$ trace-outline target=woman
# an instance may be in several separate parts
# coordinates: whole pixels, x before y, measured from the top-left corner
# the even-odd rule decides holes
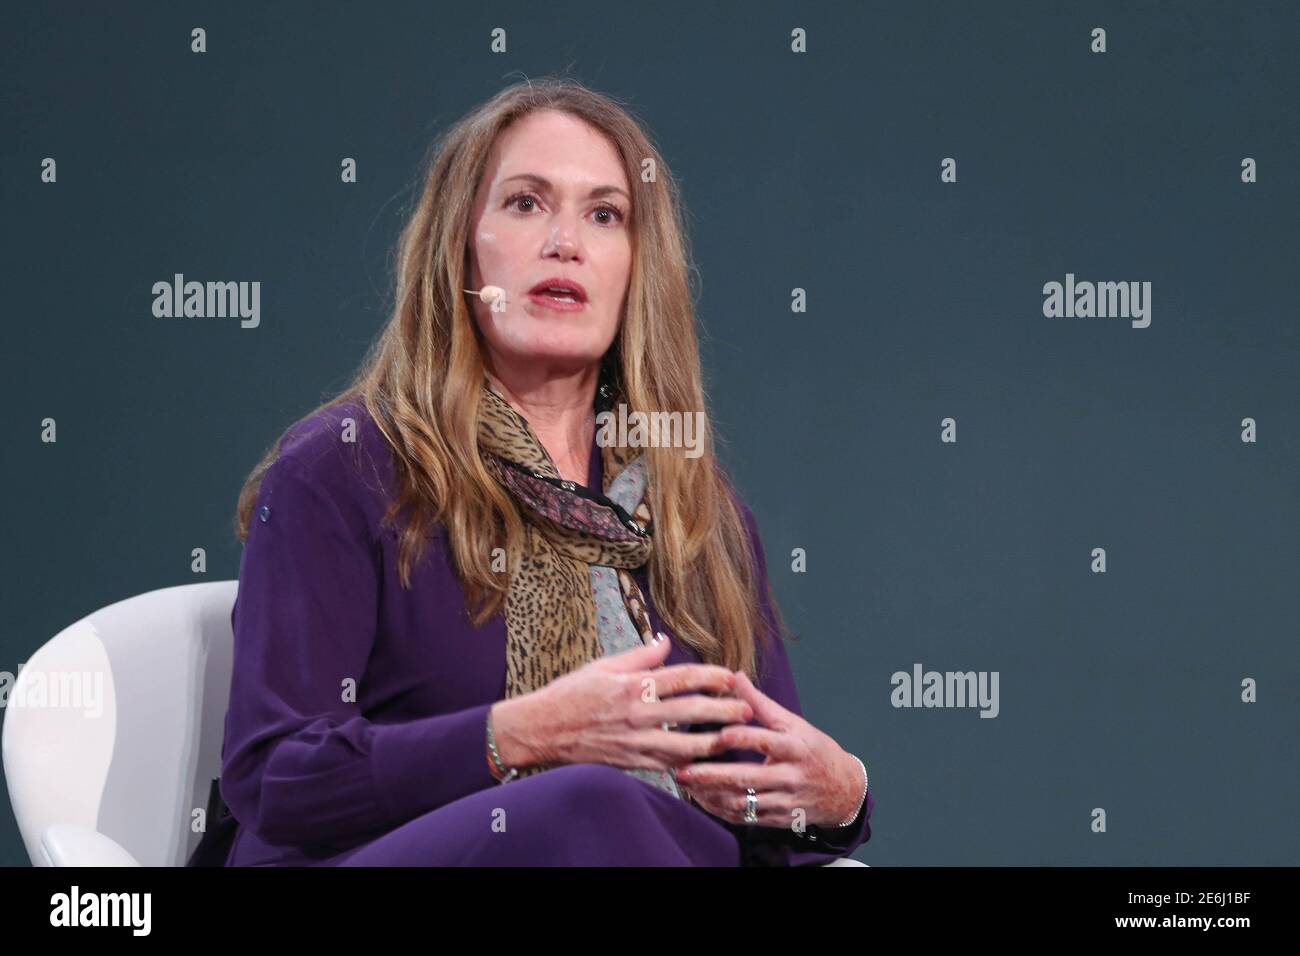
[[[719,468],[705,429],[701,455],[663,446],[617,447],[601,440],[596,413],[618,408],[688,413],[705,408],[677,189],[662,159],[625,108],[572,82],[556,80],[507,88],[445,134],[400,247],[395,312],[352,387],[292,427],[253,472],[241,495],[238,528],[245,543],[235,612],[234,666],[219,790],[238,825],[226,865],[648,864],[822,864],[852,851],[870,836],[871,797],[863,763],[802,718],[754,520]],[[472,293],[487,284],[504,291],[492,302]]]

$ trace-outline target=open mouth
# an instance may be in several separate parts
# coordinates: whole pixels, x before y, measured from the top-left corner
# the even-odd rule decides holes
[[[579,283],[561,279],[546,279],[534,286],[529,293],[531,299],[545,305],[550,305],[568,310],[583,308],[587,300],[585,290]]]

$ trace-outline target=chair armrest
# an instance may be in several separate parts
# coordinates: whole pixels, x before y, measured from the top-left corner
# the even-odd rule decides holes
[[[56,867],[82,866],[95,867],[131,867],[140,866],[139,862],[123,847],[106,835],[79,825],[69,824],[61,824],[48,827],[41,834],[40,849],[47,866]]]

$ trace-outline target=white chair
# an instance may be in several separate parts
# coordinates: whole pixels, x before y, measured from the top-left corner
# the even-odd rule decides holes
[[[230,580],[159,589],[120,601],[88,615],[55,635],[22,666],[11,692],[0,744],[11,803],[27,852],[35,866],[185,866],[201,837],[191,826],[196,810],[207,811],[211,783],[219,774],[225,714],[229,698],[233,636],[230,618],[239,582]],[[848,858],[832,861],[828,866],[865,866]]]
[[[232,640],[231,617],[238,581],[230,580],[158,589],[109,605],[68,626],[40,648],[22,668],[13,687],[0,742],[11,803],[28,854],[35,866],[183,866],[201,837],[190,825],[194,809],[207,809],[211,781],[219,772],[225,712],[229,696]],[[45,686],[45,702],[30,699]],[[26,694],[28,706],[15,706],[15,699]]]

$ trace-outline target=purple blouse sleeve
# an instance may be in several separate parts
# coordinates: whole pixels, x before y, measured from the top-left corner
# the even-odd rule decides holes
[[[265,473],[241,560],[239,587],[233,613],[234,639],[232,684],[226,722],[220,790],[234,817],[267,842],[300,846],[346,842],[392,827],[467,794],[495,784],[485,757],[485,722],[489,704],[403,722],[381,723],[369,721],[356,701],[376,639],[380,590],[381,552],[359,503],[344,489],[333,488],[327,471],[283,455]]]
[[[874,806],[873,795],[869,788],[863,806],[852,823],[845,827],[808,826],[803,834],[796,833],[793,828],[748,826],[733,823],[732,828],[742,839],[747,862],[796,866],[825,864],[835,858],[846,856],[871,838],[869,819]],[[746,523],[758,571],[758,590],[762,621],[765,632],[758,641],[758,687],[768,696],[794,713],[804,717],[794,677],[783,641],[778,632],[768,588],[769,581],[764,550],[754,516],[748,507],[736,498]],[[752,752],[732,751],[726,759],[744,759],[762,762],[764,756]],[[762,726],[755,719],[751,725]]]

